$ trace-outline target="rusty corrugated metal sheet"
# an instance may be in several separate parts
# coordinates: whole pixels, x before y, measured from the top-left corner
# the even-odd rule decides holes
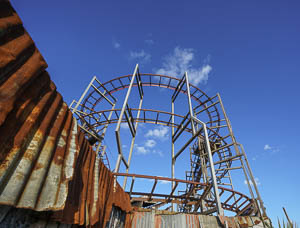
[[[202,215],[188,214],[181,213],[165,214],[156,214],[152,212],[134,212],[131,216],[131,224],[127,227],[138,228],[146,227],[153,228],[170,228],[168,227],[177,228],[201,228],[199,227],[206,228],[220,228],[217,217],[211,216]]]
[[[20,208],[31,209],[35,211],[55,211],[51,215],[51,219],[64,223],[86,225],[95,225],[102,226],[109,218],[110,212],[113,204],[125,211],[131,210],[129,197],[115,181],[113,175],[101,162],[78,127],[76,120],[61,97],[46,71],[47,65],[28,34],[23,27],[20,19],[8,1],[0,1],[0,8],[0,204]]]
[[[224,217],[220,218],[213,216],[195,214],[173,213],[165,213],[157,211],[156,214],[154,211],[150,212],[136,212],[131,213],[131,217],[132,218],[128,219],[127,227],[136,228],[141,228],[145,227],[154,228],[170,228],[168,227],[177,228],[222,228],[226,221],[229,228],[250,227],[254,227],[258,228],[260,227],[264,227],[262,221],[257,217],[251,217],[247,216],[239,217]],[[264,222],[270,226],[270,219],[265,218]]]
[[[225,220],[227,223],[229,228],[249,227],[261,228],[266,227],[272,227],[271,225],[271,221],[266,217],[261,218],[252,216],[239,216],[241,217],[235,216],[237,217],[219,217],[221,223],[224,224],[225,224]]]
[[[78,225],[68,224],[63,224],[59,222],[49,220],[48,218],[50,217],[49,212],[43,212],[43,213],[34,211],[25,209],[19,209],[9,206],[1,206],[0,204],[0,227],[11,228],[46,228],[75,228],[79,227]]]

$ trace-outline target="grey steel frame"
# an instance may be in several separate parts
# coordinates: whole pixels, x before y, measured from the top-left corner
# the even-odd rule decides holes
[[[196,139],[200,144],[200,141],[204,141],[207,153],[200,156],[203,173],[203,180],[209,184],[209,179],[207,167],[210,169],[211,181],[213,188],[213,193],[216,203],[216,209],[219,215],[225,215],[221,205],[220,194],[218,190],[218,182],[216,172],[223,171],[228,174],[230,184],[222,183],[220,184],[233,186],[230,171],[236,169],[242,169],[246,179],[251,196],[258,208],[262,210],[261,215],[266,215],[265,209],[249,164],[242,145],[237,143],[233,134],[231,125],[224,108],[221,98],[219,94],[208,99],[211,101],[218,99],[208,106],[205,101],[203,104],[193,108],[192,104],[189,79],[186,71],[182,78],[178,83],[171,100],[171,126],[172,132],[171,155],[171,178],[175,179],[175,166],[176,160],[191,143]],[[82,123],[80,126],[85,132],[97,139],[99,143],[97,148],[99,148],[104,137],[108,126],[111,122],[112,115],[117,112],[115,107],[117,100],[105,86],[94,76],[90,83],[80,98],[78,102],[74,100],[70,106],[72,112],[78,116]],[[138,64],[137,64],[130,81],[120,114],[118,118],[115,134],[118,147],[118,158],[114,169],[115,173],[119,172],[121,160],[126,168],[127,175],[129,171],[139,120],[144,96],[142,79],[139,70]],[[102,113],[98,114],[98,118],[96,118],[96,112],[89,113],[79,110],[83,100],[90,89],[94,89],[98,94],[112,106],[109,116],[104,126],[101,130],[103,134],[99,135],[99,131],[94,129],[94,126],[84,119],[86,116],[93,117],[95,122],[99,121]],[[219,125],[208,127],[206,123],[197,118],[198,115],[219,104],[224,117],[225,125]],[[187,96],[189,110],[175,131],[175,101],[179,93],[182,93],[184,86],[186,86],[185,92]],[[230,144],[225,144],[219,148],[211,149],[211,142],[209,136],[208,131],[213,132],[222,128],[227,128],[230,134],[220,138],[220,141],[230,137],[233,142]],[[132,137],[128,160],[126,161],[122,151],[122,146],[120,134],[120,126],[123,121],[128,124]],[[140,98],[138,111],[135,119],[132,114],[132,109],[128,106],[128,101],[133,85],[138,87],[139,94]],[[189,124],[192,134],[192,136],[180,150],[175,153],[175,142],[180,136],[182,132],[187,130]],[[220,161],[213,161],[213,154],[217,153],[221,154],[223,150],[233,146],[237,154]],[[242,163],[240,167],[231,167],[231,162],[238,160]],[[223,163],[227,165],[225,169],[215,169],[214,166]],[[258,205],[250,183],[250,179],[252,182],[260,205]],[[123,188],[125,189],[127,180],[127,176],[124,177]],[[172,192],[175,187],[176,183],[172,181]],[[208,165],[202,157],[208,157]],[[105,91],[101,92],[99,89],[99,85]],[[125,87],[119,78],[120,83]],[[196,110],[202,107],[205,107],[200,110]],[[197,174],[193,173],[193,178]],[[93,83],[98,83],[98,86]],[[102,154],[106,152],[103,150]],[[223,153],[225,158],[225,151]],[[246,161],[246,167],[244,164]]]

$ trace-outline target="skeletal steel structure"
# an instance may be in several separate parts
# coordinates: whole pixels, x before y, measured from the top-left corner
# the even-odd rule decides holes
[[[102,84],[95,76],[78,101],[73,101],[70,107],[79,120],[81,129],[85,132],[87,137],[106,165],[110,168],[110,164],[106,155],[106,146],[103,142],[109,125],[116,124],[115,133],[118,157],[114,169],[115,177],[123,176],[123,188],[126,189],[127,179],[132,179],[128,191],[132,202],[139,202],[142,207],[161,208],[186,212],[196,212],[204,214],[215,214],[224,215],[224,210],[235,212],[238,215],[253,215],[266,216],[265,209],[243,147],[234,137],[231,125],[224,108],[220,94],[210,97],[194,85],[190,84],[187,72],[181,79],[169,76],[150,74],[141,74],[137,64],[133,74],[119,77]],[[129,173],[134,146],[139,123],[149,123],[158,124],[170,127],[172,132],[171,143],[171,178],[164,177],[150,176]],[[146,87],[159,87],[174,90],[171,99],[171,112],[142,108],[144,96],[144,89]],[[175,164],[179,156],[188,156],[183,151],[189,151],[190,163],[190,170],[186,172],[186,180],[175,179]],[[243,173],[248,186],[250,197],[234,189],[231,172],[238,169]],[[126,158],[122,150],[120,131],[121,123],[127,123],[132,136],[129,156]],[[179,93],[186,95],[188,108],[186,115],[175,114],[175,104]],[[135,191],[134,184],[137,179],[153,179],[153,186],[149,189],[142,191]],[[138,107],[130,107],[128,101],[133,88],[137,88],[139,98]],[[112,94],[128,89],[121,108],[116,108],[117,100]],[[159,181],[171,182],[171,192],[157,192],[156,188]],[[179,150],[175,151],[175,144],[184,132],[188,132],[190,136]],[[119,173],[121,163],[125,166],[125,173]],[[180,186],[184,186],[184,190],[176,191]]]

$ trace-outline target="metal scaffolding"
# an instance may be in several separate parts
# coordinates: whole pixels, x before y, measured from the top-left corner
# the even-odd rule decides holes
[[[114,172],[116,177],[123,177],[123,188],[127,190],[133,203],[139,202],[140,207],[161,208],[185,212],[196,212],[204,214],[215,214],[224,215],[224,210],[234,212],[238,215],[253,215],[266,216],[265,209],[243,147],[235,138],[221,98],[219,94],[212,97],[207,96],[202,90],[189,83],[188,73],[186,72],[181,79],[169,76],[150,74],[141,74],[137,64],[133,74],[115,78],[102,84],[95,76],[92,80],[78,101],[73,101],[70,107],[79,120],[81,129],[85,132],[86,136],[93,145],[105,164],[110,168],[111,163],[107,157],[105,147],[102,141],[105,137],[109,125],[116,124],[115,133],[117,148],[117,160],[115,164]],[[170,178],[131,174],[129,172],[139,123],[149,123],[162,125],[170,127],[172,133],[171,142],[171,171]],[[144,87],[158,87],[173,90],[171,98],[171,111],[147,109],[142,107],[144,96]],[[132,137],[128,157],[123,154],[120,130],[121,123],[127,123]],[[185,180],[176,179],[175,172],[177,159],[181,156],[188,156],[190,160],[190,165],[187,171]],[[232,172],[241,172],[244,176],[248,186],[250,196],[234,190]],[[179,94],[186,96],[188,109],[185,116],[175,112],[176,101]],[[135,182],[140,179],[153,179],[153,185],[150,189],[146,189],[142,192],[134,190]],[[171,188],[169,192],[156,192],[158,181],[166,181],[171,183]],[[133,88],[137,88],[139,100],[135,107],[130,107],[128,101]],[[121,90],[128,90],[122,104],[122,108],[117,108],[117,99],[112,95]],[[174,150],[179,138],[186,140],[185,144],[180,143],[180,150]],[[119,173],[121,164],[125,166],[125,173]],[[189,137],[183,137],[183,132],[189,133]],[[128,179],[131,180],[130,187],[126,187]],[[183,191],[179,186],[185,186]]]

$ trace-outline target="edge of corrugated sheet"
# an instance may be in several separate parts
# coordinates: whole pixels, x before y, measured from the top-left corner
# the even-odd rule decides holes
[[[126,220],[126,227],[139,228],[151,227],[160,228],[166,228],[170,227],[175,228],[217,228],[226,227],[225,222],[227,223],[227,227],[229,228],[252,227],[257,228],[261,227],[261,228],[269,226],[270,228],[271,222],[267,217],[262,218],[256,217],[245,216],[239,217],[220,217],[204,215],[197,214],[175,213],[164,212],[154,211],[135,211],[127,215],[128,217]]]
[[[102,223],[108,220],[113,205],[127,212],[131,210],[129,197],[116,182],[112,174],[99,159],[78,127],[77,123],[46,71],[47,65],[34,43],[24,28],[20,19],[8,1],[0,1],[0,205],[7,205],[17,208],[24,208],[36,211],[52,211],[51,219],[68,224],[93,225]]]

